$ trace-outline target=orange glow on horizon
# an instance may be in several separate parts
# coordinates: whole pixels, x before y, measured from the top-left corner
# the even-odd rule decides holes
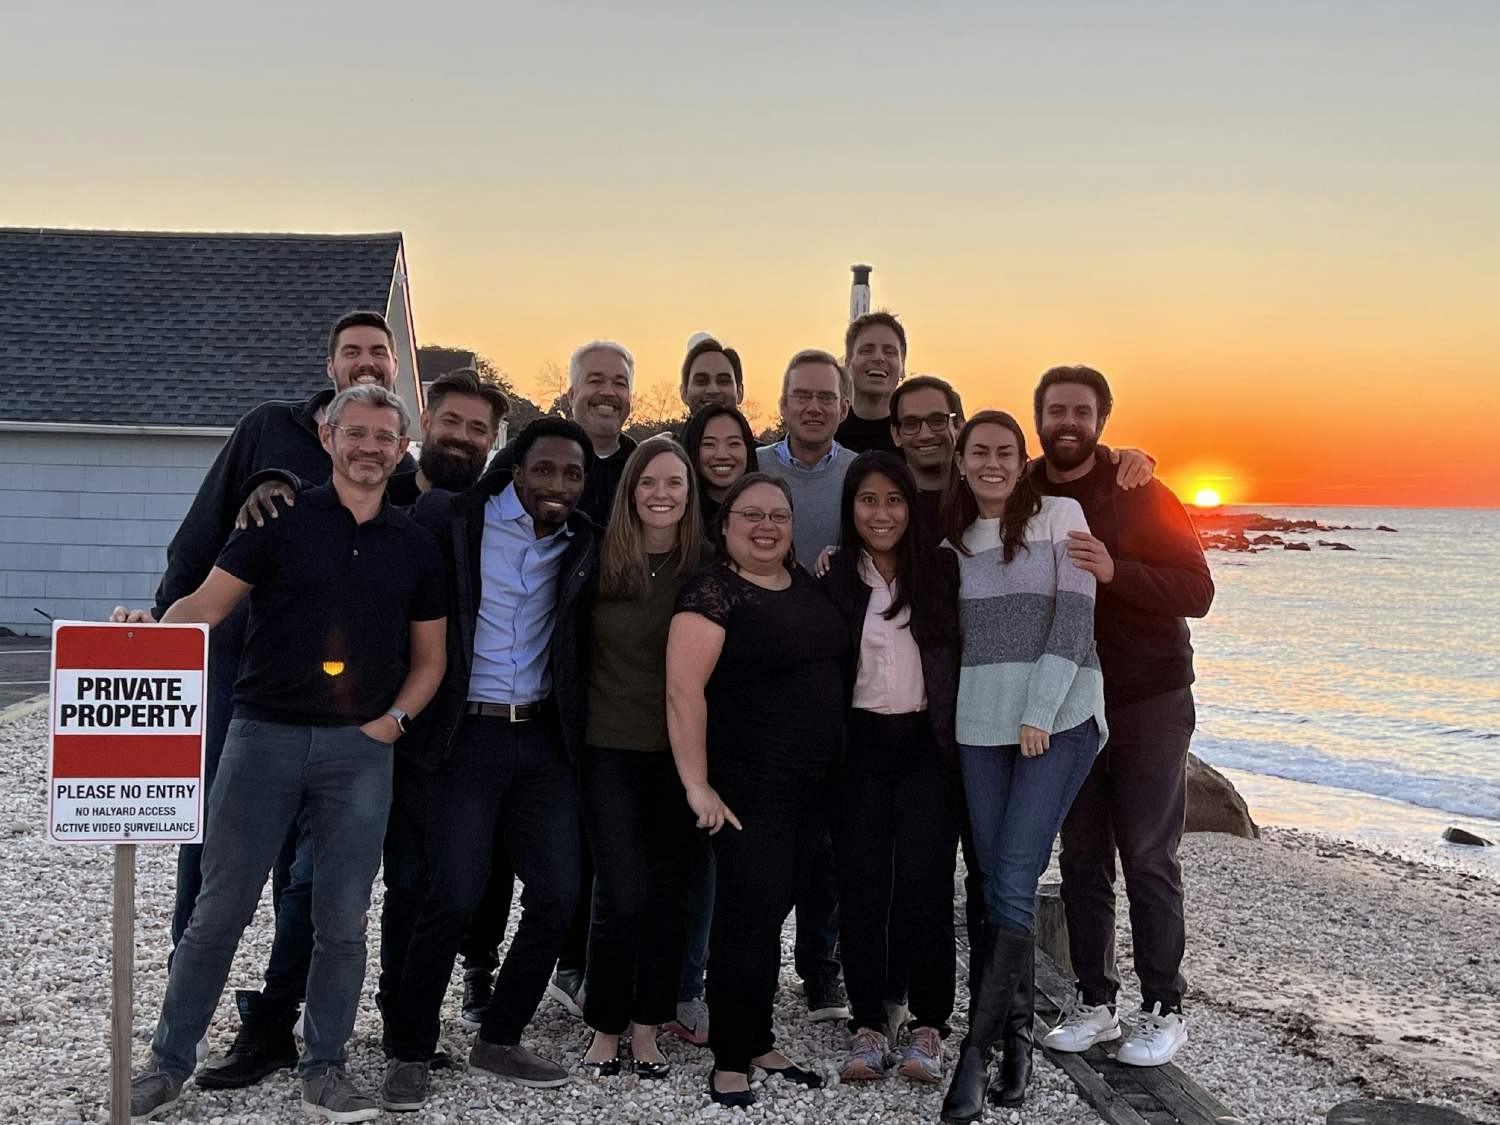
[[[1197,490],[1193,497],[1193,505],[1201,509],[1210,509],[1219,507],[1222,502],[1219,492],[1212,488],[1205,487]]]

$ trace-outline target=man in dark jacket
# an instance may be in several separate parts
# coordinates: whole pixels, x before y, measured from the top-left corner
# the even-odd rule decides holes
[[[1117,1056],[1128,1065],[1157,1066],[1170,1060],[1187,1036],[1181,1006],[1185,982],[1180,970],[1185,941],[1182,881],[1177,852],[1184,826],[1186,757],[1195,722],[1192,653],[1186,618],[1206,616],[1213,599],[1214,585],[1195,530],[1175,496],[1159,481],[1125,492],[1096,446],[1113,403],[1104,375],[1082,366],[1053,368],[1044,374],[1035,392],[1035,413],[1044,459],[1031,471],[1042,493],[1072,497],[1081,504],[1091,532],[1071,532],[1070,557],[1098,579],[1095,637],[1103,677],[1109,738],[1061,828],[1063,895],[1079,997],[1068,1017],[1044,1041],[1054,1049],[1079,1051],[1122,1034],[1113,1005],[1120,982],[1115,960],[1115,852],[1124,870],[1143,1011]]]
[[[548,416],[531,423],[514,444],[515,469],[509,478],[493,471],[463,494],[427,493],[413,513],[438,539],[450,572],[449,666],[443,685],[412,733],[412,755],[419,766],[428,893],[399,963],[383,975],[381,1003],[391,1055],[381,1100],[389,1110],[419,1109],[429,1094],[429,1065],[437,1044],[440,1009],[462,936],[486,886],[497,830],[523,884],[523,915],[483,1015],[468,1067],[526,1086],[557,1086],[569,1081],[568,1071],[519,1045],[540,1000],[577,903],[580,835],[574,764],[583,740],[585,676],[582,667],[583,600],[597,556],[597,528],[576,507],[584,490],[590,455],[589,438],[575,423]]]
[[[231,533],[249,481],[260,471],[280,467],[315,485],[328,481],[333,467],[318,435],[327,406],[337,392],[362,383],[393,389],[397,372],[394,337],[382,314],[359,310],[340,317],[329,334],[326,372],[330,383],[304,402],[268,401],[250,411],[238,424],[203,479],[194,500],[167,549],[167,566],[151,610],[114,609],[113,621],[158,620],[171,604],[195,591],[208,576]],[[257,1081],[276,1069],[296,1065],[297,1053],[292,1033],[305,985],[313,940],[308,872],[294,880],[291,875],[295,845],[290,841],[273,872],[273,899],[277,916],[276,939],[267,965],[265,991],[239,990],[235,999],[244,1024],[227,1055],[204,1069],[197,1083],[212,1088],[240,1087]],[[205,735],[205,795],[211,792],[231,716],[233,687],[239,675],[249,602],[239,606],[211,632]],[[179,847],[177,888],[172,927],[174,948],[187,928],[201,885],[201,844]],[[386,489],[391,502],[401,506],[415,500],[414,461],[404,453]]]

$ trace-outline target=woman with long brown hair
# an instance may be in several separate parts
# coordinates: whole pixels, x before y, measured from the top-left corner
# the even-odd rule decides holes
[[[1025,434],[1014,418],[1000,411],[982,411],[967,421],[957,438],[957,471],[944,498],[942,519],[948,543],[958,552],[961,659],[955,726],[964,790],[983,879],[986,925],[971,945],[969,1028],[941,1114],[945,1122],[969,1122],[981,1116],[986,1096],[1004,1106],[1021,1105],[1030,1075],[1033,1013],[1034,897],[1038,880],[1048,863],[1053,842],[1105,736],[1102,681],[1093,638],[1095,576],[1072,563],[1067,550],[1069,532],[1089,530],[1076,500],[1039,494],[1028,472]],[[988,1063],[995,1041],[1003,1041],[1000,1088],[990,1093]]]
[[[597,867],[583,1014],[595,1034],[582,1066],[602,1076],[620,1072],[620,1041],[628,1026],[635,1071],[642,1078],[665,1077],[669,1067],[656,1042],[656,1027],[674,1017],[687,907],[685,886],[694,823],[669,748],[665,702],[665,667],[668,630],[679,589],[703,564],[706,554],[693,465],[674,438],[662,434],[639,444],[626,463],[601,552],[597,595],[592,605],[586,748],[580,762],[581,810]]]

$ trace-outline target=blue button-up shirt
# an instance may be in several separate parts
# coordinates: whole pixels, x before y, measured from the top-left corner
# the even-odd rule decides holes
[[[525,511],[512,483],[487,502],[481,548],[481,595],[474,641],[474,658],[468,693],[469,701],[523,705],[547,698],[552,688],[548,659],[557,602],[560,561],[572,533],[567,528],[538,539],[531,516]]]

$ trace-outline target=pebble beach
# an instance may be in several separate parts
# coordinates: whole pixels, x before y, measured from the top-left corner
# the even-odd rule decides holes
[[[1408,1097],[1448,1105],[1481,1122],[1500,1123],[1500,884],[1474,872],[1418,863],[1303,831],[1268,829],[1260,842],[1215,835],[1190,835],[1183,847],[1189,914],[1188,975],[1190,1036],[1176,1062],[1247,1123],[1322,1123],[1333,1104],[1360,1096]],[[0,771],[10,782],[0,792],[0,950],[0,1122],[107,1122],[111,849],[49,844],[45,828],[46,714],[36,711],[0,721]],[[791,962],[790,922],[776,1019],[778,1043],[795,1060],[817,1066],[830,1084],[814,1092],[770,1078],[757,1086],[760,1103],[748,1112],[711,1106],[705,1093],[708,1052],[662,1035],[673,1073],[666,1081],[642,1083],[632,1075],[579,1081],[558,1091],[525,1091],[451,1069],[434,1073],[433,1097],[423,1111],[385,1117],[425,1125],[465,1122],[684,1122],[725,1121],[895,1123],[937,1121],[942,1091],[895,1080],[857,1086],[835,1082],[848,1036],[835,1024],[807,1023]],[[138,860],[134,1062],[143,1064],[166,978],[175,848],[142,845]],[[286,1071],[246,1090],[211,1092],[189,1085],[173,1119],[227,1125],[301,1120],[298,1086]],[[1100,1120],[1064,1075],[1039,1056],[1028,1103],[1021,1111],[989,1111],[986,1121],[1080,1125]],[[374,1093],[383,1070],[373,989],[379,929],[372,923],[366,988],[350,1049],[350,1073]],[[559,1062],[581,1059],[589,1038],[585,1026],[545,999],[526,1042]],[[229,987],[257,987],[271,938],[269,890],[236,958]],[[461,1061],[471,1038],[458,1024],[457,978],[445,1014],[445,1046]],[[237,1024],[227,990],[209,1038],[212,1052],[226,1049]],[[1122,926],[1119,950],[1128,968],[1129,926]],[[966,998],[960,979],[959,1032]]]

